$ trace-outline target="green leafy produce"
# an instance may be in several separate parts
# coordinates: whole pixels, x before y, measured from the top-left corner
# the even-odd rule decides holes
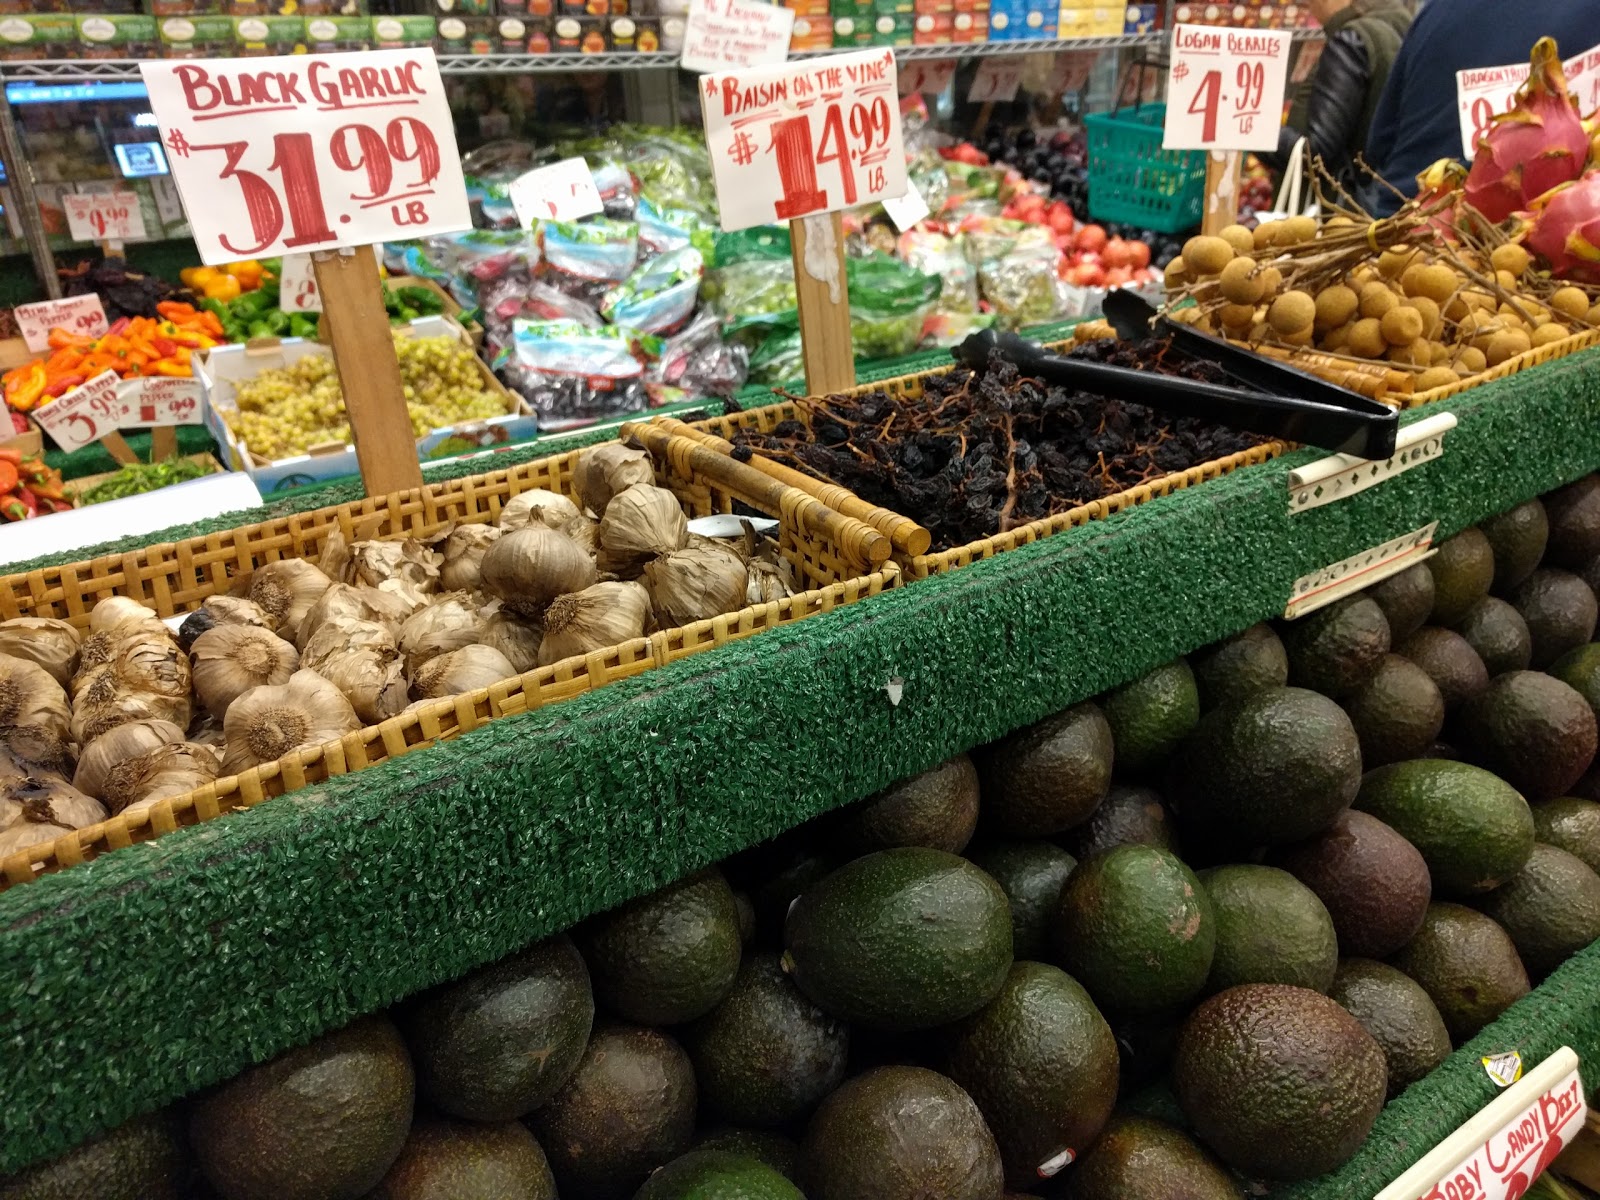
[[[81,504],[90,505],[157,490],[164,487],[202,477],[210,472],[205,465],[187,458],[175,457],[162,462],[126,464],[109,478],[82,492]]]

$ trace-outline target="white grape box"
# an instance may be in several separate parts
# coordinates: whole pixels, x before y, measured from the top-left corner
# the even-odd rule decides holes
[[[314,340],[265,338],[217,347],[196,358],[196,375],[201,383],[205,424],[219,447],[219,455],[227,469],[248,472],[263,495],[360,474],[353,444],[331,444],[315,447],[307,453],[272,461],[254,453],[230,428],[225,415],[237,411],[236,388],[266,370],[284,367],[306,356],[331,354],[329,347]],[[529,439],[538,433],[537,419],[524,401],[502,385],[482,359],[474,354],[484,389],[502,397],[505,415],[431,431],[416,442],[423,464],[467,451]],[[460,324],[446,316],[427,316],[399,328],[413,337],[452,336],[472,353],[472,340]]]

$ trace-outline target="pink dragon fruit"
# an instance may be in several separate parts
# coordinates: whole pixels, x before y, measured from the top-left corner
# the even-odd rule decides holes
[[[1530,76],[1518,93],[1511,111],[1495,117],[1484,137],[1477,142],[1473,164],[1465,186],[1465,201],[1491,222],[1498,223],[1530,205],[1533,200],[1553,188],[1578,178],[1584,169],[1590,147],[1574,97],[1569,93],[1556,42],[1545,36],[1532,47]]]
[[[1600,168],[1589,172],[1580,179],[1557,187],[1533,203],[1533,220],[1521,238],[1525,247],[1545,261],[1555,277],[1585,283],[1600,283]]]

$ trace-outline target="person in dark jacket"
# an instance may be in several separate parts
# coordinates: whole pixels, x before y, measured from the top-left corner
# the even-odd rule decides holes
[[[1359,183],[1354,159],[1366,149],[1368,134],[1378,102],[1413,15],[1401,0],[1310,0],[1310,10],[1325,30],[1326,43],[1310,80],[1291,107],[1288,122],[1281,131],[1277,155],[1267,157],[1269,164],[1282,170],[1297,140],[1305,136],[1310,151],[1334,177],[1350,189]]]
[[[1416,175],[1442,158],[1462,159],[1463,151],[1457,101],[1457,71],[1527,62],[1533,45],[1541,36],[1553,36],[1564,58],[1570,59],[1600,43],[1600,0],[1429,0],[1412,24],[1383,91],[1368,138],[1368,162],[1380,177],[1408,196],[1416,194]],[[1377,215],[1391,215],[1401,202],[1387,187],[1371,187],[1366,193],[1367,207]]]

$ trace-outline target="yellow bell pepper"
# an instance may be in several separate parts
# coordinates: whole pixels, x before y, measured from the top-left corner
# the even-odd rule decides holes
[[[257,260],[245,260],[227,265],[224,269],[226,273],[238,280],[243,291],[253,291],[260,287],[264,273],[264,266]]]
[[[225,274],[220,274],[202,285],[201,290],[204,298],[217,300],[225,303],[238,298],[243,290],[240,280],[233,276]]]
[[[180,280],[185,286],[195,290],[202,289],[210,282],[222,273],[213,268],[205,266],[199,266],[184,269],[180,271]]]

